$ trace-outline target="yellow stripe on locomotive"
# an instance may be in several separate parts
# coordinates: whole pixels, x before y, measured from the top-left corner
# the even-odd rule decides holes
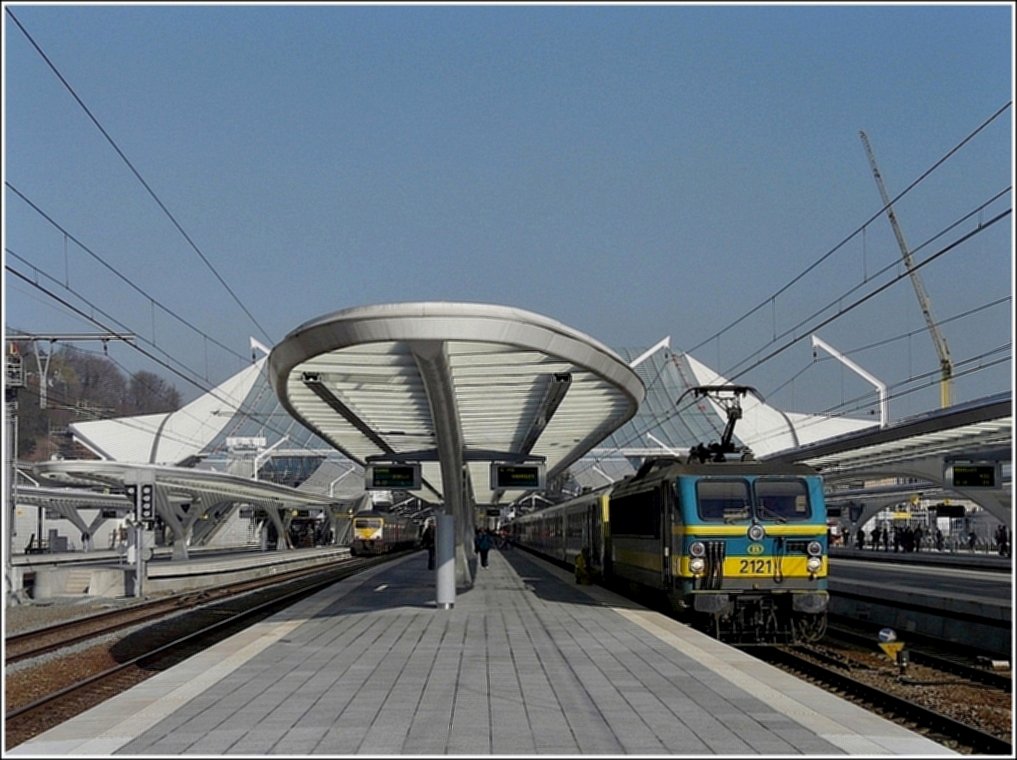
[[[686,578],[702,576],[710,571],[703,567],[708,562],[693,563],[690,549],[696,543],[703,546],[718,542],[723,545],[723,564],[719,574],[728,578],[774,578],[782,581],[793,578],[813,580],[826,579],[828,571],[828,562],[823,541],[824,535],[817,532],[817,524],[811,523],[799,525],[767,525],[763,539],[754,541],[746,537],[746,525],[714,526],[674,526],[671,533],[686,550],[674,558],[673,573]]]
[[[791,556],[787,555],[726,556],[723,563],[722,576],[729,578],[770,578],[777,575],[784,579],[802,578],[812,580],[826,577],[828,572],[828,562],[825,556],[820,557],[821,565],[818,571],[810,571],[807,566],[808,557],[803,554]],[[661,555],[657,552],[626,549],[615,546],[614,562],[653,572],[660,572],[662,565]],[[703,571],[695,574],[690,567],[691,556],[686,555],[674,555],[672,559],[672,571],[677,577],[690,578],[704,575]]]
[[[748,578],[771,579],[777,576],[784,580],[799,578],[808,579],[825,578],[829,569],[826,556],[821,558],[821,568],[815,573],[807,568],[807,559],[805,555],[775,557],[771,556],[729,556],[724,559],[722,573],[725,578]],[[690,567],[690,556],[673,557],[673,572],[678,575],[688,579],[705,573],[693,573]]]
[[[692,525],[676,525],[672,527],[672,534],[676,536],[686,536],[700,538],[724,538],[745,536],[748,524],[720,525],[706,525],[701,523]],[[813,521],[802,524],[788,524],[784,525],[766,524],[766,535],[772,537],[784,537],[788,536],[805,537],[814,537],[818,539],[825,533],[826,525]]]

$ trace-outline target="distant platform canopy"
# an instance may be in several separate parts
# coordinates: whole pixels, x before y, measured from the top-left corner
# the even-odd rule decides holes
[[[594,339],[549,318],[515,308],[473,303],[420,302],[363,306],[339,311],[302,324],[273,348],[269,357],[269,379],[284,409],[350,459],[364,466],[376,463],[420,463],[422,482],[416,496],[431,502],[447,501],[446,483],[464,483],[478,504],[509,503],[527,492],[491,483],[491,462],[513,465],[542,464],[549,479],[560,473],[635,415],[646,393],[642,380],[616,352]]]

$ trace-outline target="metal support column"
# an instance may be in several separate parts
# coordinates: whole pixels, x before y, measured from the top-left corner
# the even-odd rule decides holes
[[[455,519],[451,514],[437,513],[436,518],[435,556],[436,562],[436,601],[439,609],[453,609],[456,593],[456,562]]]

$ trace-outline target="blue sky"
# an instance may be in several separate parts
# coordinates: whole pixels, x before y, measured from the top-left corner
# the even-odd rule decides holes
[[[1013,259],[1012,183],[1014,10],[1011,4],[799,5],[41,5],[4,5],[4,174],[5,324],[7,331],[95,333],[107,328],[136,333],[142,346],[194,383],[126,346],[110,344],[109,353],[127,371],[154,370],[191,398],[249,363],[251,336],[270,347],[308,319],[352,306],[403,301],[464,301],[503,304],[547,315],[614,347],[648,347],[663,338],[787,410],[868,414],[877,408],[870,385],[809,344],[812,331],[890,386],[890,418],[897,419],[939,407],[938,360],[859,137],[866,130],[891,198],[924,176],[893,208],[917,263],[937,254],[919,273],[955,365],[954,401],[971,400],[1012,387]],[[13,14],[117,147],[113,146],[9,15]]]

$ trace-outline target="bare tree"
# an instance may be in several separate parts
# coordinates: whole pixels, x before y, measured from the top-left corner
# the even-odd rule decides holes
[[[163,379],[151,372],[139,371],[127,379],[112,360],[104,356],[83,352],[72,347],[63,347],[48,358],[42,352],[38,361],[35,355],[36,344],[26,342],[19,345],[26,372],[25,383],[19,398],[19,413],[18,458],[30,460],[46,459],[56,451],[70,450],[67,427],[70,422],[173,411],[182,405],[180,393]],[[41,407],[40,384],[46,380],[46,408]],[[39,366],[46,367],[44,379],[39,372]]]
[[[134,413],[141,414],[173,411],[181,407],[181,397],[179,391],[168,383],[162,378],[150,372],[140,371],[131,376],[128,386],[128,405]]]

